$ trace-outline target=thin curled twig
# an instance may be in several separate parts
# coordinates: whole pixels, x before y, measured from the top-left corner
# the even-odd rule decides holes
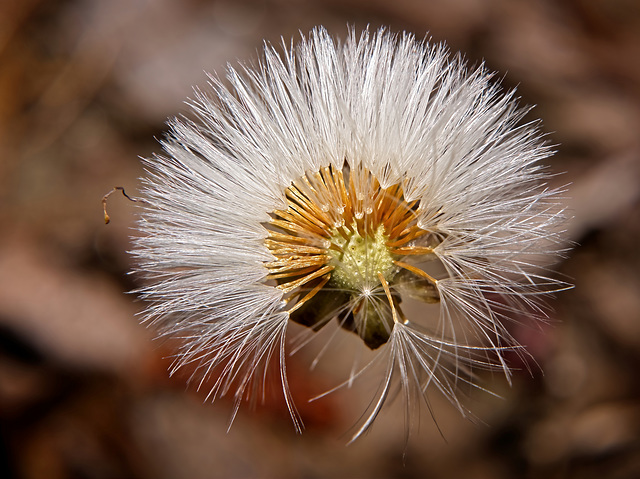
[[[138,199],[130,197],[125,191],[124,187],[118,186],[113,188],[113,189],[103,196],[102,201],[104,216],[105,225],[110,223],[110,216],[108,215],[106,206],[108,197],[117,191],[121,191],[124,196],[129,200],[133,202],[143,202],[143,200]]]

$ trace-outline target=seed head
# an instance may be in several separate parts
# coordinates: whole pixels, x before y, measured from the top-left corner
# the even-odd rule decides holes
[[[288,358],[287,332],[290,321],[306,326],[312,337],[332,324],[339,335],[354,334],[383,361],[379,390],[354,438],[370,428],[392,390],[398,386],[407,402],[437,388],[464,414],[468,413],[456,394],[460,383],[477,386],[477,370],[500,369],[510,378],[505,351],[521,352],[506,323],[524,316],[544,318],[539,294],[564,286],[544,273],[543,264],[560,253],[562,209],[557,203],[558,192],[545,186],[547,174],[538,162],[551,154],[535,124],[520,124],[526,111],[517,107],[513,92],[504,94],[482,66],[470,72],[460,57],[450,58],[445,47],[416,41],[411,35],[396,36],[386,32],[351,34],[343,44],[319,27],[289,51],[266,46],[260,66],[228,70],[226,83],[211,76],[211,94],[199,92],[191,105],[199,120],[174,119],[163,145],[166,154],[149,159],[136,249],[140,269],[149,279],[141,294],[150,302],[145,315],[163,334],[181,337],[183,343],[174,368],[195,364],[196,374],[214,381],[210,397],[232,394],[238,404],[258,395],[271,358],[277,356],[285,399],[298,430],[302,427],[289,391],[286,369]],[[344,385],[368,371],[367,366],[355,369]],[[440,312],[430,318],[425,304],[436,305]]]

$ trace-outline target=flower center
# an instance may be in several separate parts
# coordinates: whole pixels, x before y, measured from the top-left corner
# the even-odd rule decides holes
[[[418,201],[406,202],[400,183],[383,189],[375,176],[361,166],[339,169],[329,166],[294,181],[285,191],[287,210],[272,211],[270,221],[265,226],[269,232],[264,244],[276,259],[264,264],[269,272],[266,279],[274,282],[285,295],[291,320],[318,329],[335,317],[344,328],[355,331],[372,350],[387,342],[395,322],[406,321],[399,306],[401,299],[395,287],[401,277],[403,284],[419,285],[419,298],[428,302],[438,301],[437,281],[417,266],[406,261],[404,257],[434,255],[433,247],[426,242],[429,232],[417,226]]]
[[[336,233],[330,241],[339,248],[329,249],[328,252],[332,259],[329,264],[334,266],[331,281],[337,286],[345,289],[357,291],[370,291],[380,284],[380,274],[388,283],[394,275],[398,268],[393,264],[394,258],[387,244],[388,240],[383,225],[379,225],[372,235],[362,236],[357,232],[357,228],[353,228],[351,234],[346,238]]]

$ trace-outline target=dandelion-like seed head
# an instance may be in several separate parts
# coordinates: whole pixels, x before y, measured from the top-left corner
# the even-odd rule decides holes
[[[242,401],[259,399],[270,364],[278,363],[284,397],[297,429],[303,429],[289,390],[286,368],[289,357],[288,326],[291,321],[306,326],[307,334],[294,350],[320,337],[340,348],[340,335],[356,334],[381,368],[355,364],[342,387],[370,372],[381,384],[354,437],[369,429],[393,391],[400,390],[407,406],[405,420],[410,423],[413,400],[439,390],[462,414],[469,414],[458,394],[460,385],[479,388],[477,371],[500,370],[509,378],[507,351],[523,352],[510,333],[509,322],[526,317],[545,319],[541,295],[565,286],[545,272],[545,264],[562,252],[560,192],[545,185],[548,175],[539,162],[552,153],[535,123],[521,123],[527,110],[519,108],[512,92],[503,93],[483,66],[471,71],[460,57],[449,57],[445,47],[417,41],[410,35],[395,36],[385,31],[349,35],[345,42],[335,41],[320,27],[290,49],[279,51],[268,45],[259,66],[228,70],[226,82],[211,76],[210,93],[198,91],[191,105],[198,120],[174,119],[163,145],[166,154],[149,158],[135,253],[148,283],[140,292],[149,302],[145,317],[165,335],[181,338],[174,368],[188,367],[208,386],[211,399],[232,394],[237,409]],[[313,363],[323,359],[324,346]]]

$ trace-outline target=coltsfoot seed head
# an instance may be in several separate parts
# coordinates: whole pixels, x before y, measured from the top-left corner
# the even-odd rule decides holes
[[[320,27],[292,48],[279,51],[267,44],[259,67],[228,70],[226,83],[211,76],[211,93],[198,92],[191,106],[199,120],[174,119],[163,145],[166,154],[148,159],[138,239],[134,252],[149,283],[140,292],[150,302],[145,315],[163,334],[181,337],[184,342],[174,368],[197,363],[196,374],[215,379],[210,397],[233,394],[237,405],[258,393],[272,357],[278,356],[284,396],[297,429],[303,428],[289,391],[286,373],[287,332],[290,321],[305,325],[312,335],[330,325],[357,335],[366,347],[385,360],[380,389],[353,438],[370,428],[394,386],[401,388],[408,408],[411,396],[425,397],[429,387],[439,390],[465,415],[467,411],[457,397],[458,382],[476,385],[475,370],[500,369],[510,378],[505,351],[522,352],[505,323],[522,315],[543,318],[539,294],[563,288],[564,284],[547,276],[542,266],[561,252],[562,207],[558,205],[558,191],[545,186],[547,174],[539,162],[552,154],[535,123],[520,124],[526,110],[517,107],[513,92],[503,93],[483,66],[471,71],[459,57],[450,58],[445,47],[416,41],[410,34],[396,36],[383,30],[349,35],[344,43],[334,40]],[[431,319],[416,306],[405,312],[407,302],[438,305],[439,314]],[[368,369],[355,369],[346,385]]]

